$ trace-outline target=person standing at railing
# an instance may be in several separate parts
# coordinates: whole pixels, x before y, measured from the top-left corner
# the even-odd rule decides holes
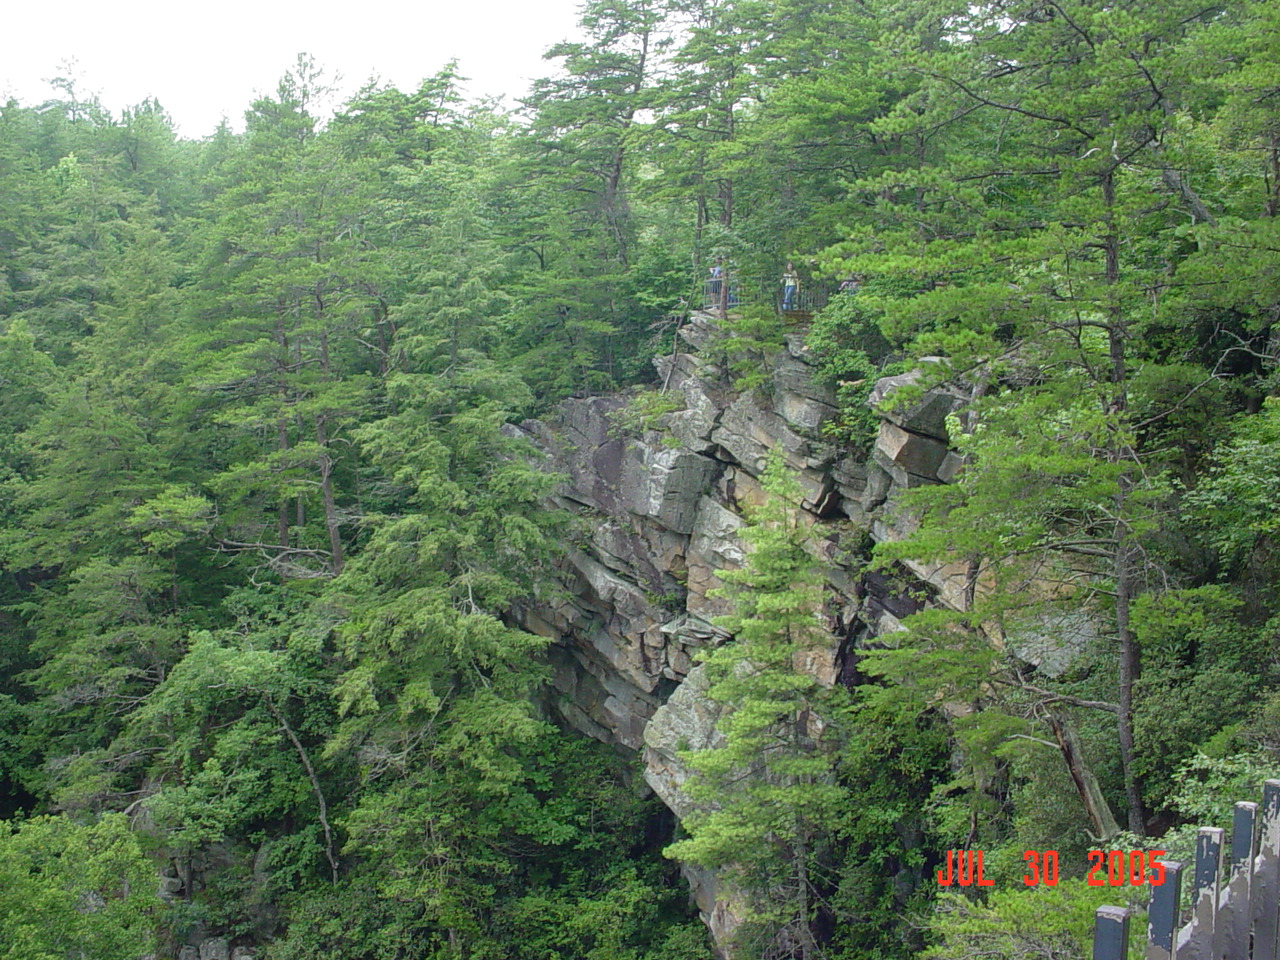
[[[799,287],[799,276],[792,261],[788,261],[781,280],[783,289],[782,308],[783,312],[791,310]]]

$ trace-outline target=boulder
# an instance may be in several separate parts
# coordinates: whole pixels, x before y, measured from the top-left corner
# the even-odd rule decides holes
[[[723,393],[713,385],[711,379],[702,377],[702,366],[696,358],[687,354],[658,357],[655,364],[659,377],[669,391],[679,391],[683,399],[684,409],[663,416],[663,425],[684,447],[697,453],[709,453],[715,445],[710,439],[725,404]]]
[[[1031,664],[1047,676],[1056,677],[1068,669],[1101,634],[1100,625],[1086,613],[1078,610],[1065,609],[1043,615],[1036,624],[1009,633],[1005,638],[1008,647],[1017,657]]]
[[[692,505],[709,484],[718,465],[711,459],[683,448],[651,445],[618,435],[616,421],[627,402],[614,396],[564,401],[557,409],[558,416],[554,427],[539,423],[527,432],[549,455],[550,469],[568,476],[560,496],[614,518],[651,517],[670,530],[688,534],[692,521]]]
[[[633,443],[627,447],[628,461],[621,472],[620,489],[624,511],[634,516],[654,518],[659,524],[676,533],[691,533],[695,506],[698,497],[707,490],[718,467],[712,459],[683,449],[664,447],[655,448]]]
[[[722,582],[715,574],[717,570],[735,569],[743,564],[745,553],[737,532],[745,522],[740,516],[709,497],[704,497],[700,500],[687,558],[688,576],[686,606],[687,612],[706,622],[729,611],[728,601],[721,597],[710,596],[711,592],[723,586]]]
[[[704,665],[697,665],[657,711],[644,729],[643,740],[644,746],[645,780],[668,807],[680,817],[687,817],[696,807],[680,789],[691,774],[679,756],[682,751],[707,749],[721,745],[724,737],[715,729],[723,708],[708,696],[709,681]]]
[[[669,543],[655,543],[632,525],[611,517],[591,525],[589,533],[591,553],[610,569],[650,593],[661,593],[664,587],[664,571],[671,568],[683,554],[685,539],[659,528],[659,532],[667,533],[672,538]]]
[[[823,423],[833,418],[838,413],[834,391],[822,381],[817,379],[813,368],[797,359],[789,352],[779,353],[775,363],[771,388],[774,410],[792,426],[806,432],[818,432]]]
[[[617,744],[637,752],[642,747],[644,726],[659,706],[659,698],[640,689],[614,671],[612,665],[597,658],[598,654],[579,645],[568,647],[558,645],[548,654],[552,670],[552,687],[559,694],[551,705],[575,729],[603,742]],[[660,676],[665,660],[656,665]]]
[[[692,899],[699,909],[700,918],[708,929],[717,948],[718,955],[723,959],[729,956],[727,947],[746,913],[741,904],[741,898],[713,871],[682,864],[681,871],[689,885]]]
[[[901,392],[905,387],[917,385],[923,376],[923,370],[914,370],[903,374],[882,378],[876,382],[867,402],[882,418],[912,433],[930,437],[946,443],[949,438],[946,426],[947,417],[961,408],[970,399],[964,391],[949,385],[933,387],[911,402],[901,402]],[[925,362],[939,362],[937,358],[924,358]],[[893,399],[896,392],[900,394],[898,400]]]
[[[717,646],[730,636],[726,631],[697,616],[690,614],[684,614],[660,626],[660,632],[672,641],[688,646],[705,647]]]
[[[681,339],[698,351],[705,349],[708,345],[724,336],[720,328],[718,318],[713,314],[703,311],[693,311],[686,322],[678,328],[678,333]]]
[[[900,487],[906,488],[926,483],[940,483],[938,474],[949,454],[948,447],[944,442],[908,431],[891,422],[881,422],[873,454],[876,461]]]

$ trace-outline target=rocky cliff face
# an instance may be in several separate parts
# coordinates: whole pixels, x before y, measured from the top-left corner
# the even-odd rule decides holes
[[[690,812],[680,786],[688,776],[677,752],[715,744],[718,706],[706,697],[706,679],[692,657],[696,649],[726,639],[711,619],[727,611],[723,600],[710,595],[720,583],[714,572],[742,564],[742,506],[759,500],[763,492],[758,480],[770,451],[777,448],[805,487],[804,510],[823,526],[819,548],[830,561],[826,614],[834,643],[807,665],[826,684],[841,682],[859,641],[898,628],[898,621],[929,599],[962,604],[960,570],[914,564],[902,582],[859,572],[869,539],[895,539],[906,533],[891,507],[901,489],[950,480],[959,464],[947,447],[946,417],[962,405],[963,396],[933,391],[913,405],[884,414],[871,456],[852,453],[824,439],[823,425],[836,415],[834,392],[816,378],[800,334],[788,335],[787,346],[774,357],[768,387],[749,393],[734,391],[725,370],[714,360],[718,331],[712,316],[697,313],[680,333],[689,351],[656,360],[665,390],[684,407],[629,435],[621,426],[629,402],[616,396],[565,401],[552,419],[526,422],[519,429],[545,453],[548,468],[567,477],[557,501],[580,518],[578,540],[563,563],[563,590],[513,612],[524,628],[553,639],[554,707],[570,725],[600,740],[643,753],[646,781],[678,816]],[[687,872],[703,917],[720,943],[736,923],[730,900],[719,894],[714,876]],[[909,375],[879,381],[872,399],[878,404],[913,378]]]

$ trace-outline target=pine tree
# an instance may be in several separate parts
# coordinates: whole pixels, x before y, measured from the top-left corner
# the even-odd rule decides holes
[[[806,960],[820,951],[811,927],[819,901],[828,836],[848,795],[835,780],[836,746],[846,699],[841,688],[824,687],[804,665],[834,642],[821,623],[822,578],[805,545],[810,532],[799,516],[800,487],[775,454],[764,475],[766,502],[748,513],[749,522],[740,533],[751,548],[742,569],[717,573],[728,585],[720,592],[733,601],[734,612],[717,620],[734,638],[705,654],[710,696],[727,708],[718,727],[724,743],[686,756],[694,775],[685,788],[703,807],[684,822],[691,836],[666,848],[668,856],[721,871],[745,893],[749,933],[766,954],[783,953]]]
[[[234,461],[209,483],[227,505],[221,543],[229,551],[262,557],[273,571],[291,578],[326,578],[340,573],[345,561],[343,482],[353,476],[344,436],[367,402],[371,384],[362,367],[369,353],[357,333],[377,311],[378,251],[365,242],[365,223],[371,216],[376,176],[364,158],[346,156],[344,140],[319,134],[306,105],[324,90],[314,64],[305,56],[281,82],[276,97],[259,99],[249,113],[245,149],[230,156],[222,173],[224,188],[211,204],[212,221],[205,228],[204,296],[196,300],[182,349],[191,386],[207,399],[208,414],[230,432]]]

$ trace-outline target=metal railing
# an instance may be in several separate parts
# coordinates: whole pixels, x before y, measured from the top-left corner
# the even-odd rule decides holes
[[[801,277],[789,293],[780,276],[772,280],[761,277],[727,272],[720,276],[714,276],[704,279],[702,293],[702,310],[722,316],[744,305],[758,305],[771,306],[776,313],[786,316],[809,316],[826,306],[833,291],[833,285],[828,282]]]
[[[1184,926],[1179,924],[1184,865],[1175,861],[1165,861],[1165,882],[1152,887],[1143,960],[1280,960],[1280,780],[1265,781],[1260,815],[1256,802],[1235,803],[1230,850],[1225,866],[1223,862],[1224,831],[1220,828],[1200,828],[1197,834],[1190,919]],[[1092,960],[1128,960],[1130,910],[1106,905],[1096,910]]]

